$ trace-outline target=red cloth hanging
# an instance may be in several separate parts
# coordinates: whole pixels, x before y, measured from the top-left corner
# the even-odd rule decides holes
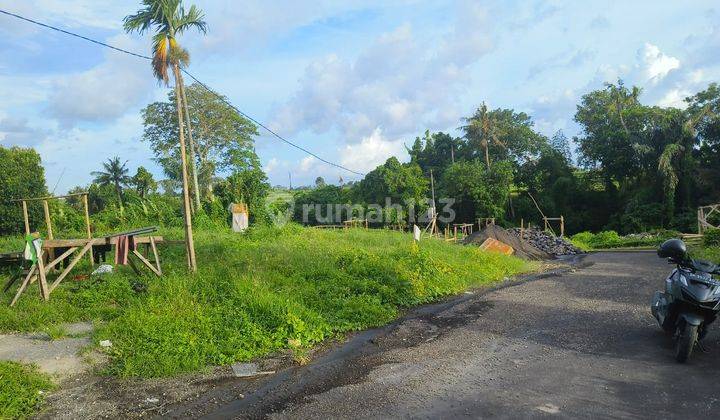
[[[134,236],[121,235],[117,237],[116,243],[115,254],[115,265],[128,265],[128,257],[129,251],[134,251],[136,248],[134,238]]]

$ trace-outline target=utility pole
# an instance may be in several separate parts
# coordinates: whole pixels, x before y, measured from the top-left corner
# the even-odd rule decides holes
[[[436,206],[435,205],[435,198],[434,181],[433,172],[431,168],[430,172],[431,184],[432,199],[432,203],[433,213],[435,213]]]
[[[453,165],[455,163],[454,154],[454,143],[451,143],[451,159]]]
[[[292,190],[292,179],[291,172],[288,172],[289,178],[289,189]]]

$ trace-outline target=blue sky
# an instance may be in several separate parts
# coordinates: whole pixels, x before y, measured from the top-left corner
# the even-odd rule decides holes
[[[427,129],[456,132],[462,120],[484,100],[492,107],[510,107],[531,114],[539,131],[549,136],[561,128],[571,137],[578,129],[571,119],[580,95],[618,78],[643,87],[645,103],[681,107],[683,98],[720,79],[720,9],[714,1],[413,1],[248,1],[210,0],[194,2],[204,10],[210,31],[205,37],[190,32],[180,39],[193,55],[189,70],[241,108],[289,138],[328,159],[365,173],[393,155],[408,159],[403,147]],[[168,90],[153,81],[149,63],[0,15],[0,145],[32,146],[41,153],[50,189],[58,182],[56,193],[91,182],[90,172],[99,169],[101,161],[118,154],[133,171],[141,164],[162,177],[147,144],[141,141],[142,128],[140,110],[151,101],[164,99]],[[150,40],[122,32],[122,17],[138,9],[140,1],[62,0],[0,0],[0,8],[146,54]],[[291,171],[294,185],[309,184],[319,175],[330,182],[357,179],[263,134],[256,139],[256,148],[272,183],[286,185]]]

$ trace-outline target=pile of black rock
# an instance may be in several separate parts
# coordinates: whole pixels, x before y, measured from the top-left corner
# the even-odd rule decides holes
[[[536,229],[523,229],[523,241],[527,242],[539,249],[547,253],[555,256],[564,255],[571,255],[582,254],[585,252],[576,247],[568,240],[555,236],[550,233]],[[521,234],[521,229],[518,228],[508,229],[508,231],[519,238]]]

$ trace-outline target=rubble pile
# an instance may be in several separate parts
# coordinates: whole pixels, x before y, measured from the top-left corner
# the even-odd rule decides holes
[[[487,238],[492,238],[512,247],[514,250],[514,255],[524,259],[533,260],[543,260],[552,259],[551,255],[535,247],[527,241],[520,241],[519,237],[504,229],[495,225],[490,225],[485,228],[466,237],[462,242],[462,244],[480,246]]]
[[[528,243],[536,248],[554,256],[565,255],[573,255],[585,253],[570,242],[563,238],[557,237],[547,232],[536,229],[523,229],[523,241]],[[514,228],[507,231],[520,239],[521,229],[517,228]]]

